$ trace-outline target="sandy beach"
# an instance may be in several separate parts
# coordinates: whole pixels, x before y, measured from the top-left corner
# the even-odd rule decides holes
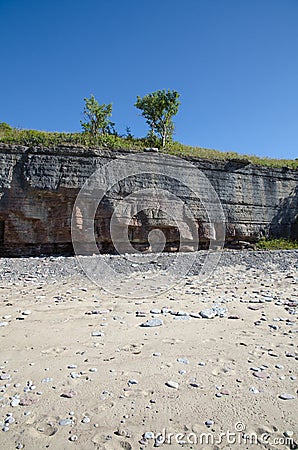
[[[1,347],[0,376],[0,396],[1,414],[0,449],[17,449],[142,449],[156,447],[175,449],[291,449],[298,448],[297,398],[298,324],[297,252],[228,252],[209,279],[202,283],[195,273],[191,273],[169,291],[147,299],[124,298],[107,292],[94,284],[76,268],[75,258],[29,258],[0,260],[0,290],[1,294],[0,317]],[[125,281],[126,285],[133,282],[134,268]]]

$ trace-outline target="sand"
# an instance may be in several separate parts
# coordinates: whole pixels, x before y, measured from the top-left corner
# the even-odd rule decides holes
[[[232,448],[267,449],[298,448],[297,400],[298,320],[297,268],[271,267],[267,270],[240,265],[220,266],[202,286],[197,276],[188,276],[172,290],[150,299],[121,298],[102,290],[80,273],[44,280],[25,278],[1,281],[0,331],[1,337],[0,401],[1,413],[0,448],[6,450],[18,448],[34,449],[142,449],[158,446],[171,449],[228,449]],[[209,319],[200,318],[199,312],[213,306],[214,302],[227,309],[226,314]],[[152,318],[162,320],[162,326],[146,327],[139,326]]]

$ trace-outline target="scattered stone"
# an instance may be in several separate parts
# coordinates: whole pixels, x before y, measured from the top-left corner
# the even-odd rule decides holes
[[[90,423],[91,419],[88,417],[86,416],[82,419],[82,423],[87,424],[85,423]]]
[[[220,394],[228,396],[229,394],[230,396],[230,391],[226,389],[222,389],[220,392]]]
[[[158,318],[153,318],[155,319],[150,319],[140,325],[142,327],[155,327],[163,325],[163,320]]]
[[[40,381],[43,383],[48,383],[53,382],[53,378],[49,377],[47,377],[43,379]]]
[[[262,309],[263,307],[263,305],[261,304],[256,304],[254,305],[250,305],[249,304],[248,309],[256,311],[254,310],[257,310]]]
[[[200,311],[200,315],[204,318],[211,319],[217,316],[220,317],[224,317],[227,313],[227,309],[223,307],[216,305],[211,308]]]
[[[68,426],[73,425],[73,420],[68,418],[67,419],[63,419],[58,422],[60,426]]]
[[[179,362],[179,363],[187,365],[191,363],[189,361],[187,358],[185,358],[179,357],[181,358],[177,358],[177,362]]]
[[[100,331],[93,331],[91,334],[92,337],[100,337],[104,335],[104,333]]]
[[[200,314],[202,318],[211,319],[216,317],[217,315],[216,311],[212,309],[206,309],[201,311],[200,310]]]
[[[64,398],[72,398],[77,395],[77,392],[73,390],[68,391],[64,392],[60,395],[60,396]]]
[[[287,430],[283,433],[285,437],[291,438],[293,435],[294,434],[293,431]]]
[[[174,389],[178,389],[179,387],[179,383],[178,383],[174,381],[168,381],[164,384],[166,384],[166,386]]]
[[[263,371],[258,371],[260,372],[253,372],[253,375],[258,378],[265,379],[270,377],[270,376],[267,372]]]
[[[71,378],[76,379],[76,378],[80,378],[82,376],[76,372],[70,372],[70,374]]]
[[[254,394],[258,394],[260,392],[257,388],[253,387],[252,386],[249,390],[250,392]]]
[[[71,441],[77,441],[78,440],[78,436],[76,435],[71,435],[69,439]]]
[[[282,393],[284,394],[279,395],[279,398],[283,400],[290,400],[295,399],[295,396],[291,394],[286,393]]]
[[[10,374],[1,374],[0,376],[0,380],[9,380],[10,382],[11,378]]]
[[[28,395],[27,397],[21,398],[19,404],[21,406],[30,406],[36,403],[37,403],[38,399],[38,398],[30,396],[30,398]]]
[[[148,431],[143,434],[143,438],[148,440],[150,439],[154,439],[154,433],[150,431],[148,432]]]

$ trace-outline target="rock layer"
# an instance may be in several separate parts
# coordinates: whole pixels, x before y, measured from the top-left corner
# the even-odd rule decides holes
[[[117,158],[122,158],[128,154],[134,155],[137,161],[139,153],[120,150],[88,149],[64,147],[47,148],[0,145],[0,254],[11,256],[50,254],[71,254],[73,250],[71,238],[71,219],[74,203],[80,188],[96,169]],[[191,159],[192,163],[206,175],[216,191],[222,204],[225,216],[226,238],[226,246],[250,246],[262,237],[284,237],[298,238],[298,171],[285,168],[279,169],[254,165],[245,160],[220,161],[201,159]],[[125,179],[108,192],[101,203],[96,213],[94,226],[96,239],[101,252],[115,252],[109,229],[111,216],[118,202],[136,190],[152,186],[156,179],[145,174],[138,177]],[[139,213],[131,220],[128,229],[129,240],[135,248],[143,250],[150,249],[148,238],[149,232],[157,228],[163,232],[166,240],[165,249],[173,252],[179,248],[179,232],[174,220],[154,206]],[[197,200],[187,188],[171,178],[161,177],[159,181],[160,187],[182,198],[183,202],[193,211],[196,218],[199,235],[199,248],[207,248],[210,239],[216,239],[216,226],[213,230],[208,226],[206,214]],[[76,220],[78,224],[83,219],[78,211]],[[177,164],[177,160],[173,159],[173,165]]]

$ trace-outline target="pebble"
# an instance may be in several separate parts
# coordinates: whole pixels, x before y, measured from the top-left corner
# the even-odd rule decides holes
[[[280,369],[284,369],[284,366],[280,364],[276,364],[275,367],[275,368]]]
[[[71,378],[76,379],[76,378],[80,378],[81,376],[81,375],[75,372],[70,372],[70,374]]]
[[[211,308],[200,311],[200,315],[204,318],[211,319],[217,316],[220,317],[224,317],[227,313],[227,309],[223,307],[216,305]]]
[[[77,441],[78,439],[77,435],[71,435],[69,439],[71,441]]]
[[[150,431],[148,431],[143,434],[143,438],[148,440],[150,439],[154,439],[154,433]]]
[[[291,394],[286,393],[282,393],[284,394],[279,395],[279,398],[283,400],[290,400],[295,399],[295,396]]]
[[[260,392],[257,388],[253,387],[252,386],[249,390],[250,392],[254,394],[258,394]]]
[[[178,389],[179,387],[179,383],[178,383],[174,381],[168,381],[164,384],[166,384],[166,386],[171,388]]]
[[[155,327],[163,325],[163,320],[158,318],[153,318],[155,319],[150,319],[140,325],[142,327]]]
[[[270,378],[270,376],[267,372],[263,371],[258,371],[260,372],[253,372],[253,375],[258,378],[264,379],[266,378]]]
[[[19,405],[20,401],[20,399],[15,398],[14,397],[10,403],[10,406],[15,407]]]
[[[74,420],[70,419],[66,418],[68,419],[63,419],[59,421],[59,425],[62,426],[66,426],[73,425],[73,421]]]
[[[93,331],[91,334],[92,337],[100,337],[104,335],[104,333],[100,331]]]
[[[287,437],[291,438],[293,435],[294,434],[293,431],[287,430],[284,432],[284,436]]]
[[[187,365],[190,364],[189,360],[186,358],[185,358],[179,357],[181,358],[177,358],[177,362]]]
[[[31,314],[31,310],[24,310],[23,312],[22,310],[22,315],[25,315],[26,316]]]
[[[64,392],[59,396],[66,398],[72,398],[77,395],[77,392],[73,390],[68,391]]]
[[[207,427],[211,427],[214,423],[213,420],[207,420],[205,423],[205,424]]]
[[[215,318],[217,314],[216,313],[213,309],[207,309],[200,311],[199,315],[200,314],[202,318],[210,319]]]
[[[11,378],[10,374],[1,374],[0,376],[0,380],[11,380]]]
[[[40,381],[43,383],[48,383],[53,382],[53,378],[49,377],[47,377],[43,379]]]

